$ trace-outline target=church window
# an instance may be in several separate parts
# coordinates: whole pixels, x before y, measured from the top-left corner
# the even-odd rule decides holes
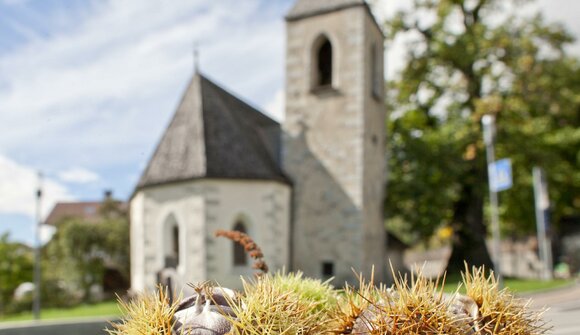
[[[175,259],[177,264],[179,263],[179,229],[177,225],[174,225],[172,231],[172,254]]]
[[[172,215],[167,218],[165,223],[164,240],[164,262],[165,268],[175,268],[178,266],[180,259],[180,235],[179,228],[178,224],[173,215]]]
[[[243,246],[240,244],[236,242],[232,242],[233,244],[233,262],[234,266],[244,266],[248,263],[246,251],[245,251]],[[247,233],[247,231],[243,223],[239,222],[237,222],[234,226],[233,230],[238,231],[243,233]]]
[[[328,87],[332,86],[333,82],[333,51],[332,44],[326,36],[321,36],[315,44],[314,65],[314,87]]]
[[[379,61],[381,58],[379,51],[376,44],[372,44],[370,52],[370,59],[371,71],[370,76],[373,98],[380,99],[382,95],[382,84],[381,82],[383,77],[380,71]]]
[[[324,278],[328,278],[334,276],[334,263],[332,262],[326,261],[322,263],[322,275]]]

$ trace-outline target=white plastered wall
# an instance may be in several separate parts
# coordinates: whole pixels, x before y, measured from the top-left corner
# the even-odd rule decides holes
[[[179,262],[175,270],[174,288],[178,290],[189,281],[194,282],[204,280],[206,276],[205,265],[205,235],[204,222],[205,216],[203,190],[197,185],[193,183],[185,183],[149,188],[138,192],[131,202],[131,261],[132,265],[131,286],[134,291],[153,290],[157,284],[157,274],[165,267],[165,255],[167,236],[167,221],[172,215],[177,223],[179,230]]]
[[[202,182],[207,191],[206,195],[207,231],[207,245],[208,257],[207,264],[208,278],[218,281],[221,285],[232,288],[241,288],[240,276],[251,276],[256,271],[251,268],[251,259],[246,267],[233,266],[233,242],[223,238],[215,238],[214,234],[217,229],[231,230],[237,222],[243,222],[249,234],[260,247],[265,256],[266,261],[272,271],[288,267],[289,263],[290,189],[288,185],[270,181],[216,180],[206,180]]]
[[[251,262],[245,267],[233,266],[233,243],[225,238],[215,238],[215,231],[219,229],[231,230],[236,222],[243,222],[249,233],[265,254],[267,263],[273,271],[284,267],[288,268],[289,261],[290,189],[288,185],[271,181],[225,180],[202,180],[148,188],[137,193],[131,201],[131,285],[134,292],[154,289],[157,283],[157,273],[164,268],[164,255],[166,235],[165,229],[167,218],[173,215],[179,227],[180,262],[176,269],[175,289],[179,290],[183,287],[186,294],[188,290],[185,284],[209,280],[214,280],[227,287],[241,288],[240,275],[250,276],[255,272],[251,268]]]

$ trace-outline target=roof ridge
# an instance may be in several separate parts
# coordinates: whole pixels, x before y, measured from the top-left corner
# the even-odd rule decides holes
[[[161,171],[153,171],[160,166],[157,166],[158,160],[163,160],[159,156],[165,154],[161,151],[167,148],[164,147],[172,144],[166,144],[171,134],[170,130],[177,125],[179,118],[183,117],[183,114],[188,114],[185,108],[186,100],[193,99],[200,102],[196,112],[202,113],[201,84],[200,78],[203,77],[199,71],[196,71],[188,83],[178,103],[174,113],[159,140],[153,153],[149,158],[148,163],[139,180],[137,186],[139,188],[148,184],[154,184],[168,182],[172,180],[156,180],[160,177],[155,175]],[[201,169],[207,170],[207,166],[206,162],[203,162]],[[190,93],[191,90],[195,90],[196,97],[192,97]],[[204,133],[203,122],[198,126],[202,127],[199,130]],[[205,154],[202,154],[200,158],[205,160]],[[202,150],[205,146],[202,142],[201,146]]]
[[[205,80],[210,84],[216,88],[224,92],[234,98],[241,103],[252,109],[259,113],[255,113],[273,123],[278,124],[280,123],[269,116],[265,113],[260,108],[256,106],[252,103],[242,98],[232,91],[225,88],[217,83],[212,79],[207,76],[200,74],[201,78]]]

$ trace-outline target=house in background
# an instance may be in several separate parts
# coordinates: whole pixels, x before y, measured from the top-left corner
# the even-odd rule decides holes
[[[103,210],[113,202],[116,210],[122,215],[126,215],[128,208],[128,204],[122,201],[116,200],[112,197],[112,192],[108,190],[104,192],[104,197],[102,201],[68,202],[57,202],[43,223],[52,226],[58,229],[58,225],[68,219],[79,219],[85,222],[97,224],[103,219]],[[124,294],[129,287],[129,282],[127,277],[122,275],[119,266],[109,261],[105,263],[105,269],[102,287],[103,292],[110,297],[114,297],[114,293]]]
[[[262,250],[271,270],[299,270],[314,278],[335,278],[337,283],[358,281],[352,269],[369,276],[374,265],[376,280],[385,280],[387,262],[383,208],[385,173],[385,120],[383,64],[383,35],[365,0],[298,0],[286,17],[287,39],[286,66],[286,116],[283,124],[279,124],[200,73],[195,73],[180,102],[176,112],[145,169],[130,201],[131,231],[131,284],[134,291],[154,289],[158,282],[170,282],[178,290],[187,283],[212,279],[225,286],[235,288],[241,285],[239,277],[253,272],[244,251],[228,240],[214,238],[217,229],[244,231],[253,237]]]
[[[118,203],[120,210],[127,211],[128,207],[128,203],[116,200],[113,200],[111,191],[105,191],[104,197],[103,201],[68,202],[60,202],[56,203],[43,224],[54,226],[59,222],[67,218],[79,218],[88,222],[98,222],[101,217],[101,207],[105,201],[114,201]]]

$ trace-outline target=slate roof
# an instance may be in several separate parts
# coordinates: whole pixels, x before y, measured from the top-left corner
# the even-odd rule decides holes
[[[138,183],[137,189],[149,186],[203,178],[278,180],[289,184],[289,180],[281,170],[278,158],[280,147],[280,125],[276,122],[225,90],[202,75],[197,73],[192,79],[171,121]]]
[[[294,20],[306,17],[311,16],[355,6],[366,5],[365,0],[298,0],[286,16],[286,20]]]

